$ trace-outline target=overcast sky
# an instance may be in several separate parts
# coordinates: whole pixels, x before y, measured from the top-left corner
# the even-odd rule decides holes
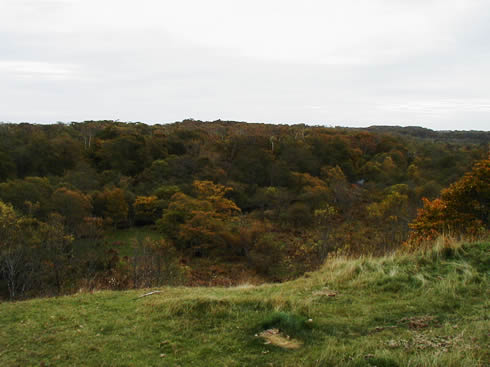
[[[209,120],[216,119],[274,123],[300,123],[349,126],[390,125],[417,125],[435,129],[456,130],[490,130],[490,0],[155,0],[0,0],[0,121],[44,123],[107,119],[164,123],[190,118]]]

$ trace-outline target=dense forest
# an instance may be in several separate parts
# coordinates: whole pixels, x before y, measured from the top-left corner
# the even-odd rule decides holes
[[[329,254],[380,254],[396,249],[414,237],[411,228],[429,236],[440,228],[424,226],[438,213],[449,208],[456,199],[468,206],[468,196],[461,194],[471,185],[488,189],[488,163],[490,132],[439,132],[417,127],[374,127],[363,129],[298,125],[276,125],[221,121],[208,122],[185,120],[174,124],[158,125],[112,121],[89,121],[81,123],[44,125],[0,123],[0,297],[9,298],[69,293],[84,288],[120,289],[167,284],[227,285],[242,281],[279,281],[294,278],[321,265]],[[474,233],[488,229],[488,191],[479,190],[472,209],[478,211],[477,217],[468,219]],[[127,242],[124,236],[132,233],[140,234]]]

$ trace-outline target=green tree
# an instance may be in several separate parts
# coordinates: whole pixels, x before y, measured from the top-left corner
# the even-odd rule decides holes
[[[67,275],[69,268],[68,264],[71,253],[71,244],[74,237],[65,233],[64,218],[58,214],[54,213],[51,214],[47,223],[41,223],[39,230],[42,241],[41,255],[43,259],[43,264],[47,269],[47,273],[50,273],[54,279],[54,283],[58,294],[62,293],[64,281],[67,279]],[[48,274],[48,279],[50,278]]]
[[[144,138],[142,136],[134,135],[123,135],[112,139],[105,140],[100,143],[100,148],[96,153],[96,162],[100,170],[116,170],[120,172],[124,175],[131,176],[140,173],[149,164],[149,155]]]
[[[44,177],[27,177],[23,179],[8,180],[7,182],[0,183],[0,200],[11,204],[18,210],[27,215],[35,215],[40,218],[45,217],[49,210],[49,199],[51,196],[53,189],[48,179]],[[31,211],[36,208],[36,213]]]
[[[22,297],[34,285],[40,266],[39,257],[36,250],[41,242],[38,232],[40,222],[31,218],[25,218],[18,215],[11,206],[0,201],[0,270],[4,278],[7,282],[7,288],[11,299]]]
[[[72,231],[79,225],[81,224],[84,218],[90,216],[92,209],[92,205],[89,197],[83,194],[82,192],[63,187],[56,190],[51,197],[51,203],[52,209],[64,217],[67,225]]]
[[[372,225],[377,227],[377,231],[383,234],[385,247],[392,247],[400,243],[405,240],[408,232],[408,224],[412,216],[413,206],[410,205],[409,194],[409,189],[407,185],[402,184],[392,186],[386,190],[381,201],[373,203],[367,206],[367,210],[369,217],[373,220]]]
[[[155,196],[137,196],[133,204],[134,212],[134,219],[136,224],[154,224],[157,219],[161,216],[162,212],[161,201]]]
[[[113,223],[114,226],[119,227],[123,227],[128,225],[128,220],[129,208],[128,203],[126,200],[124,191],[119,188],[108,188],[101,192],[94,193],[93,199],[94,207],[94,211],[97,216],[101,216]]]

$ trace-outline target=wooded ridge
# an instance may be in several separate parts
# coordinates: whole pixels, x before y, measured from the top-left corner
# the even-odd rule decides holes
[[[246,280],[254,282],[281,281],[294,278],[321,265],[329,254],[382,254],[402,246],[413,247],[442,234],[480,236],[488,229],[488,162],[490,131],[437,131],[416,127],[371,127],[366,129],[299,125],[278,125],[223,121],[203,122],[190,119],[167,125],[102,121],[46,125],[1,123],[0,128],[0,258],[1,263],[0,296],[7,298],[69,293],[81,288],[121,289],[169,284],[208,285],[230,285]],[[425,205],[417,222],[417,211]]]

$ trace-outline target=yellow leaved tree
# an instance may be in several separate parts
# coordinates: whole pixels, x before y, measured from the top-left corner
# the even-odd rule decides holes
[[[159,228],[169,239],[173,240],[176,246],[183,249],[190,249],[194,254],[204,256],[215,250],[225,250],[230,244],[228,240],[231,234],[234,221],[241,210],[231,199],[226,198],[226,194],[233,189],[208,181],[193,181],[193,196],[178,192],[172,196],[168,208],[157,223]]]

